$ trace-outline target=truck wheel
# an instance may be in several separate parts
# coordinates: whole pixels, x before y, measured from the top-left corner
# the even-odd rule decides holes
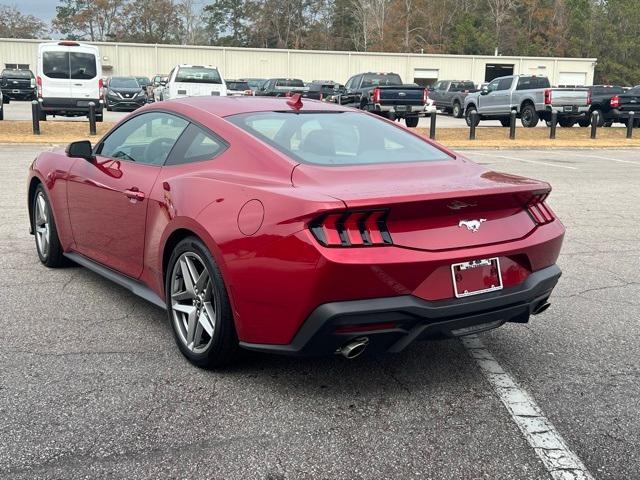
[[[504,127],[510,127],[510,118],[500,118],[499,120],[503,128]]]
[[[40,110],[39,117],[39,121],[47,121],[47,116],[45,112],[41,111]]]
[[[97,124],[103,122],[103,113],[99,113],[101,114],[96,114],[95,119]]]
[[[534,105],[530,104],[526,104],[521,111],[521,123],[523,127],[528,128],[532,128],[538,125],[539,119],[538,113],[536,111]]]
[[[454,102],[454,104],[452,110],[452,114],[454,118],[461,118],[462,116],[463,111],[461,106],[459,102]]]
[[[584,116],[586,117],[581,117],[578,121],[578,125],[581,127],[586,128],[584,127],[589,127],[591,123],[590,117],[588,116]]]
[[[465,119],[467,126],[471,127],[472,124],[471,119],[471,114],[475,111],[477,114],[477,110],[475,106],[468,106],[466,110],[465,115]],[[479,124],[480,120],[479,114],[477,117],[476,115],[476,126]]]
[[[405,117],[405,122],[407,127],[412,128],[414,128],[418,126],[419,121],[419,117],[417,116],[408,116],[410,117]]]
[[[389,120],[394,121],[396,120],[395,113],[393,112],[382,112],[381,111],[380,116]]]
[[[559,125],[564,128],[570,128],[574,126],[576,122],[573,118],[568,118],[564,117],[566,118],[560,118],[558,121]]]

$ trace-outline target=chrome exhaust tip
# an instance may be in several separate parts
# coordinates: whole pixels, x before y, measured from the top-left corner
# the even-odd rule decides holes
[[[550,303],[546,302],[544,302],[544,303],[538,306],[532,313],[533,315],[537,315],[542,313],[547,310],[550,306]]]
[[[340,348],[339,352],[344,358],[349,359],[354,359],[362,354],[365,350],[368,345],[369,341],[368,337],[362,337],[353,340]]]

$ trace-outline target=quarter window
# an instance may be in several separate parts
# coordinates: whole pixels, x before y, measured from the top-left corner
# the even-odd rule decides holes
[[[225,150],[227,146],[225,142],[194,124],[190,124],[178,141],[170,156],[166,161],[166,165],[173,165],[189,163],[208,160],[211,160]]]
[[[97,154],[102,156],[133,161],[143,164],[156,165],[163,165],[176,142],[188,125],[187,121],[177,116],[161,112],[151,112],[136,116],[124,123],[111,133],[98,147]]]

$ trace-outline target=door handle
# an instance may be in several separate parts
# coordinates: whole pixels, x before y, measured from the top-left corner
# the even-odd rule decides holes
[[[124,193],[128,198],[133,200],[142,201],[145,199],[145,193],[140,191],[137,187],[132,187],[132,188],[125,190]]]

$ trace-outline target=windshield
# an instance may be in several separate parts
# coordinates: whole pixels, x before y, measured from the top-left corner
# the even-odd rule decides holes
[[[139,89],[140,87],[139,83],[135,78],[119,77],[113,77],[109,83],[109,88],[129,88],[133,89],[134,88]]]
[[[396,74],[365,74],[363,78],[361,87],[384,86],[393,86],[402,85],[402,82],[400,76]]]
[[[280,79],[276,80],[276,87],[287,87],[304,88],[304,84],[302,80],[296,79]]]
[[[297,161],[321,165],[348,165],[411,162],[422,162],[446,160],[452,157],[432,145],[401,128],[366,114],[355,112],[261,112],[235,115],[226,119],[261,140],[273,146]]]
[[[180,67],[176,75],[175,82],[192,83],[221,84],[222,80],[217,69],[202,67]]]
[[[250,79],[246,81],[249,85],[251,89],[256,89],[260,87],[265,81],[264,79]]]
[[[151,83],[149,79],[146,77],[136,77],[136,79],[139,85],[142,86],[146,86],[150,84]]]
[[[249,83],[247,82],[233,81],[227,81],[227,88],[231,90],[241,91],[244,90],[249,90],[250,88]]]

